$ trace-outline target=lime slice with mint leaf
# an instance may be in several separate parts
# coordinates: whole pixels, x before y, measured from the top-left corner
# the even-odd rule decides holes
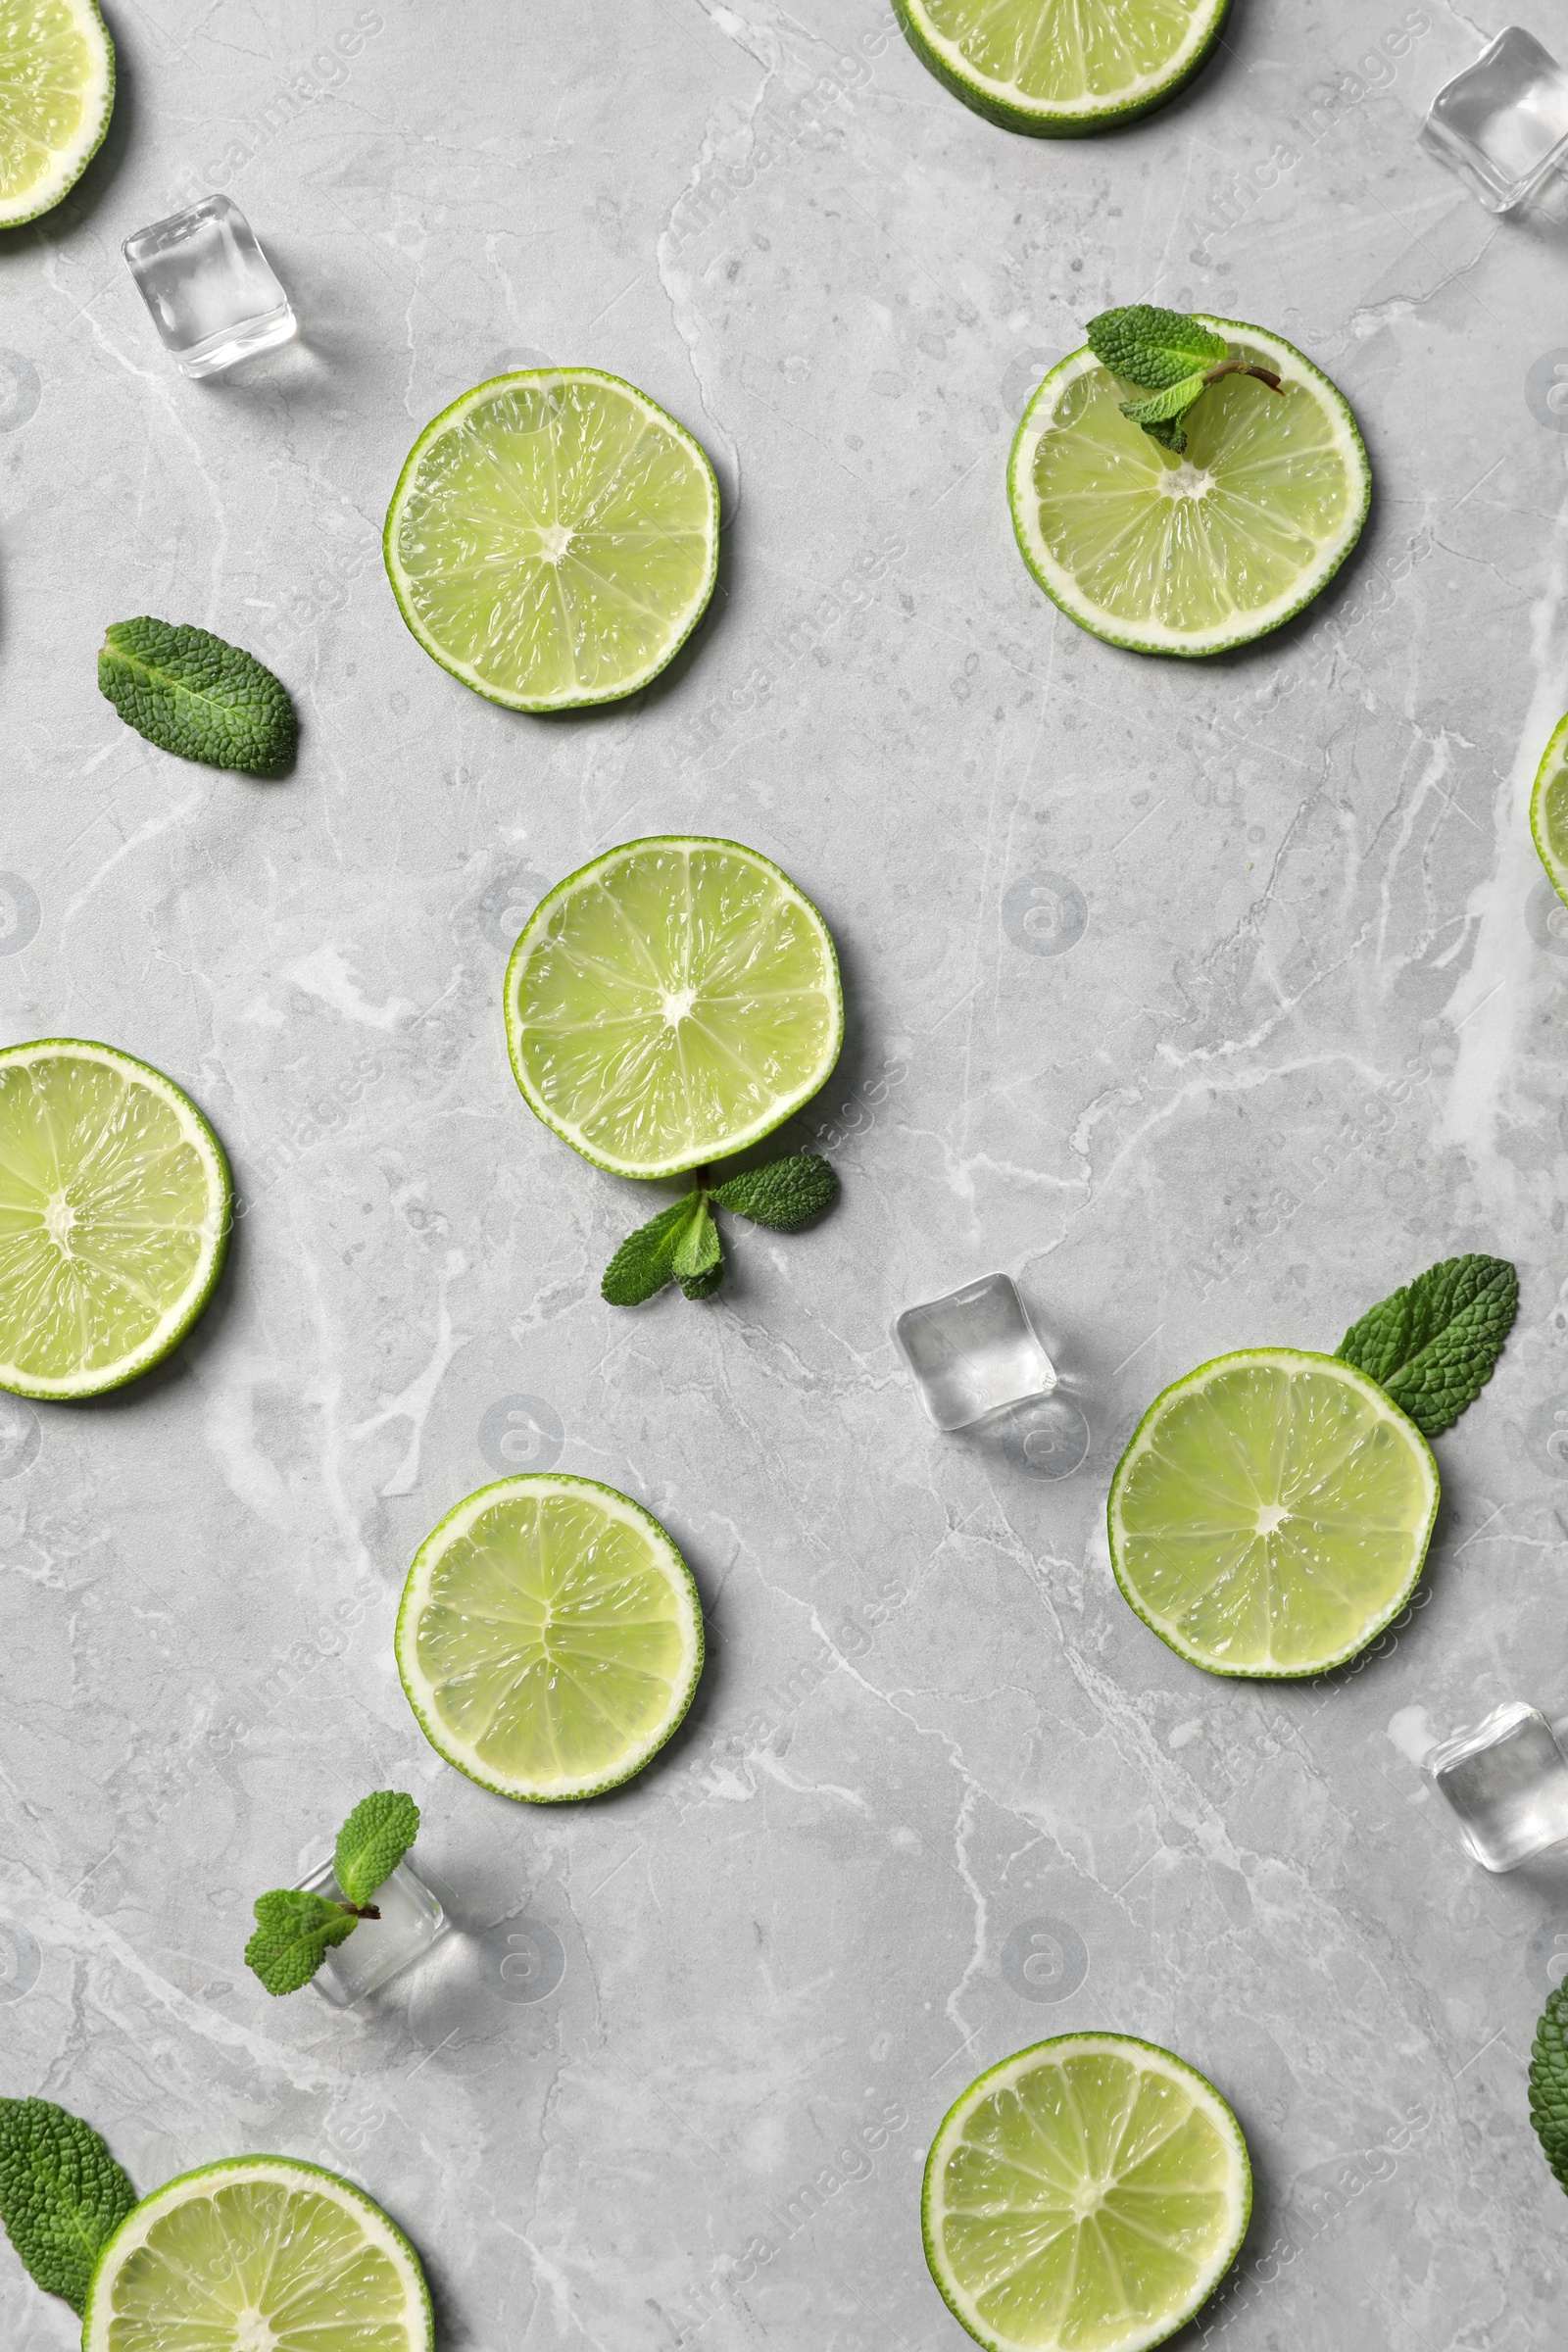
[[[251,2156],[222,2161],[183,2175],[146,2198],[127,2215],[101,2253],[91,2281],[82,2334],[84,2352],[433,2352],[435,2327],[420,2263],[405,2235],[368,2196],[341,2177],[305,2162],[277,2156]]]
[[[1336,1356],[1286,1348],[1251,1348],[1204,1364],[1164,1391],[1146,1413],[1115,1471],[1106,1510],[1112,1568],[1128,1603],[1179,1655],[1214,1674],[1267,1679],[1317,1676],[1355,1658],[1399,1614],[1419,1582],[1438,1506],[1440,1477],[1427,1440],[1447,1429],[1489,1381],[1517,1310],[1517,1276],[1506,1260],[1478,1254],[1443,1261],[1370,1310],[1348,1332]]]
[[[765,1138],[815,1095],[832,1071],[843,1041],[843,1004],[834,943],[818,910],[771,860],[737,843],[705,837],[673,836],[637,840],[610,851],[558,885],[537,906],[514,946],[504,984],[508,1044],[517,1085],[536,1115],[593,1163],[621,1176],[650,1179],[687,1172],[737,1154]]]
[[[972,109],[1004,127],[1041,136],[1078,136],[1132,120],[1171,98],[1201,67],[1219,37],[1230,0],[1074,0],[1070,7],[1054,0],[894,0],[895,10],[911,46],[929,70]]]
[[[393,592],[408,627],[436,662],[478,693],[520,711],[550,711],[605,703],[635,693],[668,664],[707,608],[716,577],[720,503],[712,469],[699,442],[655,402],[620,378],[585,367],[517,370],[469,390],[425,427],[404,466],[386,519],[383,551]]]
[[[1135,651],[1195,657],[1236,649],[1282,625],[1320,592],[1356,543],[1370,503],[1371,472],[1354,417],[1337,387],[1295,348],[1265,330],[1206,315],[1188,317],[1145,305],[1102,315],[1091,326],[1091,341],[1048,373],[1020,422],[1009,464],[1009,501],[1020,551],[1039,584],[1078,624],[1108,642]],[[1138,365],[1158,381],[1140,381],[1119,370]]]
[[[59,203],[80,177],[107,134],[115,101],[116,70],[114,47],[94,0],[0,0],[0,229],[33,220]]]
[[[695,1692],[705,1654],[701,1606],[690,1571],[664,1529],[644,1508],[610,1487],[568,1475],[524,1474],[484,1488],[458,1505],[421,1545],[407,1580],[396,1628],[397,1660],[408,1697],[426,1737],[445,1759],[483,1787],[520,1801],[557,1802],[604,1793],[640,1772],[676,1730]]]
[[[211,1298],[225,1256],[233,1201],[228,1165],[216,1136],[194,1103],[167,1077],[123,1053],[95,1042],[54,1039],[0,1050],[0,1389],[37,1398],[84,1397],[112,1389],[146,1372],[181,1343]]]
[[[1532,791],[1531,821],[1533,836],[1544,866],[1558,896],[1568,903],[1568,717],[1564,717],[1555,729],[1541,761]]]
[[[1179,2330],[1206,2301],[1241,2248],[1251,2211],[1251,2175],[1246,2143],[1233,2112],[1207,2080],[1171,2053],[1128,2035],[1078,2032],[1033,2046],[980,2076],[951,2108],[932,2144],[925,2171],[922,2218],[927,2260],[935,2281],[960,2325],[991,2352],[1145,2352]]]

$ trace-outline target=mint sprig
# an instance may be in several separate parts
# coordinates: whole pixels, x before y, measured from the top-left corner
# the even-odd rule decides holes
[[[1365,1313],[1347,1333],[1336,1353],[1377,1381],[1429,1440],[1450,1427],[1490,1381],[1518,1311],[1518,1279],[1511,1262],[1474,1252],[1440,1262]]]
[[[31,2098],[0,2098],[0,2218],[16,2251],[36,2285],[66,2300],[80,2316],[99,2252],[137,2201],[135,2188],[96,2130],[53,2102]]]
[[[1205,390],[1227,375],[1240,373],[1257,378],[1278,394],[1284,390],[1278,373],[1235,356],[1223,338],[1198,318],[1150,304],[1139,304],[1102,313],[1088,323],[1088,340],[1095,357],[1113,373],[1147,389],[1146,398],[1120,404],[1121,413],[1175,455],[1186,448],[1184,418]]]
[[[141,616],[109,625],[98,659],[98,687],[126,723],[162,750],[194,761],[257,776],[275,776],[292,763],[298,741],[298,719],[289,694],[274,674],[249,653],[197,626]]]
[[[402,1792],[385,1790],[362,1799],[339,1831],[334,1853],[333,1872],[344,1898],[340,1901],[301,1888],[271,1889],[254,1902],[256,1928],[245,1947],[245,1960],[269,1993],[281,1998],[311,1983],[331,1948],[345,1941],[362,1919],[379,1919],[379,1908],[369,1899],[393,1873],[418,1835],[419,1815],[415,1799]]]
[[[601,1283],[602,1296],[612,1305],[640,1305],[675,1280],[690,1299],[710,1298],[723,1280],[723,1245],[712,1209],[715,1204],[774,1231],[794,1232],[820,1214],[838,1198],[838,1180],[829,1163],[818,1154],[803,1151],[712,1186],[701,1170],[697,1187],[627,1237],[613,1255]]]
[[[1529,2074],[1529,2103],[1531,2118],[1551,2172],[1561,2187],[1568,2193],[1568,1984],[1557,1985],[1549,1995],[1534,2038]]]

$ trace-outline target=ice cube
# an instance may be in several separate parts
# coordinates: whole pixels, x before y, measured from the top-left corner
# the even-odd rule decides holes
[[[215,194],[127,237],[122,250],[164,341],[188,376],[206,377],[284,342],[297,332],[294,312],[246,217],[226,195]]]
[[[342,2007],[362,2000],[425,1954],[447,1928],[442,1904],[406,1859],[376,1890],[372,1899],[380,1914],[379,1920],[362,1920],[345,1941],[329,1949],[312,1984],[324,1997]],[[336,1901],[343,1900],[331,1864],[325,1864],[302,1885],[305,1889]]]
[[[1516,1701],[1498,1707],[1471,1731],[1459,1733],[1428,1751],[1421,1769],[1458,1816],[1462,1837],[1473,1857],[1491,1872],[1505,1872],[1568,1839],[1568,1763],[1548,1721],[1532,1705]]]
[[[1495,37],[1478,60],[1442,88],[1434,101],[1421,133],[1423,145],[1455,172],[1488,210],[1503,214],[1522,204],[1554,169],[1568,161],[1568,74],[1533,35],[1518,26],[1509,26]]]
[[[998,1273],[975,1280],[942,1298],[906,1309],[894,1324],[894,1337],[913,1375],[924,1410],[938,1429],[950,1431],[965,1427],[1025,1399],[1046,1395],[1055,1387],[1056,1376],[1010,1277]]]

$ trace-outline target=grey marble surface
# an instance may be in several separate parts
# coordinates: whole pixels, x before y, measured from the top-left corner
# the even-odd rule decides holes
[[[1510,1694],[1568,1714],[1564,1053],[1568,936],[1527,838],[1528,779],[1568,695],[1568,416],[1552,412],[1568,238],[1548,220],[1493,220],[1415,145],[1424,105],[1477,42],[1450,8],[1238,0],[1224,52],[1179,103],[1123,135],[1068,145],[1013,139],[966,113],[923,72],[877,0],[113,0],[122,92],[110,143],[73,203],[0,252],[0,727],[5,745],[3,1034],[103,1036],[190,1088],[229,1146],[245,1206],[220,1298],[167,1370],[91,1407],[3,1408],[0,2090],[44,2092],[98,2122],[142,2187],[223,2153],[277,2148],[359,2176],[416,2235],[453,2352],[722,2346],[950,2352],[963,2339],[925,2276],[916,2216],[921,2160],[944,2107],[983,2065],[1062,2028],[1105,2025],[1174,2045],[1233,2099],[1257,2164],[1253,2234],[1200,2339],[1234,2352],[1529,2352],[1562,2342],[1568,2216],[1525,2118],[1528,2037],[1568,1942],[1568,1867],[1489,1880],[1466,1859],[1410,1758]],[[799,1129],[841,1167],[843,1208],[808,1240],[746,1239],[719,1298],[612,1313],[596,1280],[640,1203],[531,1120],[508,1073],[499,999],[506,950],[540,887],[621,838],[675,828],[738,835],[779,859],[821,904],[844,953],[851,1029],[839,1076]],[[1227,1687],[1181,1665],[1125,1609],[1108,1575],[1102,1507],[1118,1447],[1159,1384],[1231,1345],[1333,1346],[1355,1311],[1438,1255],[1475,1246],[1519,1261],[1521,1322],[1486,1397],[1439,1446],[1446,1502],[1420,1607],[1361,1669],[1323,1689]],[[1373,452],[1378,494],[1361,560],[1298,625],[1234,661],[1141,662],[1083,636],[1038,593],[1011,543],[1003,465],[1025,392],[1099,308],[1147,296],[1270,324],[1346,388]],[[417,428],[514,353],[592,363],[632,376],[705,440],[729,507],[720,595],[677,668],[638,706],[546,723],[494,710],[431,665],[401,625],[378,560],[384,503]],[[484,1795],[422,1743],[392,1666],[393,1605],[417,1540],[487,1476],[559,1462],[644,1498],[690,1555],[710,1620],[710,1663],[689,1725],[660,1764],[614,1800],[540,1814]],[[425,1808],[419,1852],[464,1931],[364,2020],[264,1996],[239,1965],[252,1895],[316,1858],[349,1802],[390,1782]],[[262,786],[172,761],[122,729],[94,688],[102,625],[140,611],[205,623],[264,654],[298,698],[306,747],[291,780]],[[923,1422],[888,1337],[897,1309],[997,1266],[1017,1274],[1092,1437],[1068,1478],[997,1439],[942,1439]],[[215,184],[245,206],[298,301],[304,343],[226,385],[190,386],[161,352],[118,252],[126,232]],[[2,2258],[0,2336],[44,2352],[75,2332]],[[1519,19],[1562,45],[1547,0],[1518,0]]]

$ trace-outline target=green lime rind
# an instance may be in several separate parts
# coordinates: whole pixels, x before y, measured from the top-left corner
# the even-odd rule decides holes
[[[79,1057],[107,1065],[127,1083],[145,1087],[172,1110],[206,1172],[209,1204],[199,1229],[204,1237],[200,1257],[189,1282],[170,1303],[147,1338],[116,1359],[69,1374],[41,1376],[23,1363],[0,1356],[0,1390],[41,1400],[89,1397],[119,1388],[145,1374],[178,1348],[209,1303],[226,1258],[233,1212],[232,1179],[224,1150],[200,1108],[163,1073],[123,1052],[94,1041],[52,1037],[0,1050],[0,1081],[7,1070],[49,1056]],[[7,1276],[0,1256],[0,1320],[6,1311]],[[0,1166],[0,1195],[6,1182],[6,1171]]]
[[[534,713],[588,708],[622,700],[644,688],[667,666],[696,627],[710,601],[717,574],[720,502],[717,481],[706,451],[686,427],[628,380],[592,368],[550,368],[514,370],[470,388],[425,425],[403,466],[389,505],[383,532],[383,556],[389,582],[406,625],[431,659],[471,690],[504,707]],[[706,486],[705,522],[708,544],[705,575],[685,606],[674,614],[655,653],[634,670],[596,687],[562,693],[530,693],[482,675],[473,664],[455,658],[416,611],[410,575],[397,548],[399,529],[426,453],[468,413],[509,385],[605,385],[633,403],[676,442]]]
[[[1196,2280],[1163,2309],[1113,2336],[1099,2328],[1091,2335],[1073,2333],[1073,2346],[1093,2341],[1097,2352],[1148,2352],[1186,2326],[1211,2295],[1241,2250],[1250,2219],[1252,2199],[1251,2168],[1246,2140],[1234,2112],[1208,2080],[1174,2053],[1139,2037],[1116,2033],[1083,2032],[1057,2035],[1013,2054],[978,2077],[950,2108],[933,2140],[923,2176],[921,2219],[924,2249],[931,2276],[958,2324],[989,2352],[1068,2352],[1061,2332],[1047,2337],[1040,2329],[1037,2313],[1027,2337],[1002,2332],[986,2322],[944,2241],[945,2189],[950,2164],[965,2142],[965,2126],[979,2107],[1000,2092],[1012,2092],[1022,2077],[1075,2057],[1122,2059],[1177,2087],[1212,2127],[1231,2161],[1228,2188],[1228,2226],[1200,2268]],[[1085,2137],[1068,2152],[1069,2169],[1088,2144]],[[1048,2181],[1043,2170],[1034,2174],[1043,2190]]]
[[[538,1119],[593,1164],[611,1173],[647,1181],[676,1175],[736,1155],[777,1130],[818,1093],[834,1069],[844,1041],[843,984],[832,937],[818,908],[780,867],[759,852],[722,837],[677,835],[646,837],[616,846],[565,877],[539,902],[513,949],[504,982],[504,1004],[509,1053],[516,1085]],[[754,1115],[719,1129],[709,1127],[678,1149],[643,1155],[609,1150],[549,1101],[530,1070],[519,996],[524,972],[536,954],[549,946],[553,920],[572,898],[600,883],[612,870],[649,853],[712,853],[741,861],[767,880],[787,904],[800,909],[818,948],[818,986],[829,1014],[821,1050]]]
[[[1568,715],[1557,724],[1542,759],[1532,790],[1530,814],[1533,837],[1543,864],[1558,896],[1568,905]]]
[[[129,2337],[123,2327],[116,2327],[115,2286],[127,2264],[142,2250],[150,2230],[170,2212],[259,2174],[280,2186],[326,2198],[357,2222],[368,2244],[390,2263],[404,2289],[404,2309],[396,2342],[384,2327],[375,2335],[380,2352],[435,2352],[433,2309],[419,2258],[406,2235],[382,2209],[352,2182],[325,2168],[291,2157],[256,2155],[220,2161],[180,2175],[138,2203],[100,2253],[90,2285],[82,2330],[82,2352],[112,2352]],[[310,2333],[318,2352],[351,2352],[366,2340],[362,2316],[353,2289],[342,2327],[312,2314]],[[192,2326],[200,2326],[203,2342],[213,2343],[210,2297],[197,2281],[193,2298]],[[263,2339],[253,2330],[242,2339],[236,2333],[223,2352],[239,2352]]]
[[[406,1695],[423,1734],[444,1760],[481,1787],[516,1801],[532,1803],[573,1802],[610,1792],[642,1772],[678,1729],[695,1695],[706,1656],[701,1599],[691,1570],[666,1530],[641,1504],[606,1484],[568,1473],[522,1473],[476,1490],[448,1513],[420,1545],[406,1581],[395,1631],[396,1661]],[[684,1674],[670,1685],[669,1702],[661,1718],[643,1738],[629,1743],[611,1771],[585,1776],[561,1776],[554,1787],[518,1776],[508,1779],[484,1768],[471,1741],[464,1742],[439,1713],[434,1685],[419,1661],[419,1634],[437,1565],[482,1511],[502,1500],[553,1494],[603,1496],[605,1515],[632,1525],[642,1536],[674,1602],[673,1618],[682,1640]]]
[[[33,18],[50,18],[73,30],[86,48],[89,72],[81,88],[81,117],[74,134],[58,149],[23,135],[22,143],[44,154],[48,160],[34,177],[9,196],[0,192],[0,230],[24,225],[52,210],[74,189],[104,141],[112,118],[116,94],[117,67],[114,43],[95,0],[45,0],[45,5],[32,9]],[[11,128],[4,67],[0,64],[0,170],[5,162],[7,129]]]
[[[927,0],[893,0],[894,11],[911,48],[931,74],[972,110],[1001,127],[1030,135],[1054,137],[1085,136],[1134,121],[1174,97],[1202,69],[1219,39],[1231,0],[1195,0],[1188,35],[1153,74],[1133,77],[1122,89],[1055,101],[1030,98],[1015,84],[1004,84],[975,68],[959,43],[940,31]],[[1101,0],[1101,14],[1110,17],[1136,13],[1136,7],[1109,5]]]
[[[1124,1598],[1151,1631],[1188,1662],[1219,1677],[1253,1680],[1298,1680],[1330,1672],[1361,1654],[1404,1609],[1420,1581],[1440,1499],[1440,1479],[1432,1449],[1414,1423],[1369,1376],[1335,1356],[1295,1348],[1265,1348],[1241,1350],[1210,1360],[1163,1390],[1145,1413],[1118,1463],[1107,1498],[1107,1532],[1112,1569]],[[1386,1580],[1388,1588],[1357,1621],[1353,1637],[1282,1664],[1255,1652],[1234,1660],[1184,1636],[1169,1614],[1154,1607],[1129,1566],[1125,1509],[1134,1479],[1175,1407],[1204,1396],[1220,1377],[1252,1370],[1293,1372],[1298,1368],[1351,1390],[1374,1427],[1385,1428],[1398,1441],[1404,1468],[1419,1488],[1418,1508],[1392,1529],[1371,1526],[1345,1545],[1353,1559],[1361,1549],[1372,1559],[1371,1536],[1393,1535],[1407,1551],[1409,1564]],[[1195,1498],[1207,1523],[1188,1530],[1167,1524],[1162,1539],[1168,1545],[1173,1538],[1193,1546],[1196,1555],[1210,1555],[1238,1527],[1218,1523],[1213,1494],[1199,1470],[1201,1490]],[[1216,1486],[1241,1466],[1250,1477],[1242,1443],[1221,1423],[1208,1466]],[[1254,1570],[1248,1589],[1261,1589],[1271,1604],[1287,1592],[1284,1569],[1269,1553],[1261,1579]],[[1235,1489],[1218,1498],[1223,1509],[1235,1501]],[[1333,1466],[1336,1475],[1349,1455],[1342,1455]],[[1321,1537],[1316,1564],[1322,1566]]]
[[[1205,626],[1179,628],[1090,594],[1046,541],[1034,476],[1042,444],[1053,428],[1056,415],[1075,400],[1079,379],[1100,377],[1117,402],[1138,398],[1141,388],[1110,377],[1087,345],[1063,358],[1042,380],[1020,421],[1008,461],[1008,500],[1020,554],[1037,583],[1071,619],[1102,641],[1130,651],[1197,659],[1236,650],[1283,626],[1321,593],[1354,548],[1370,510],[1371,466],[1353,413],[1337,386],[1294,346],[1260,327],[1205,314],[1193,314],[1240,353],[1278,372],[1287,392],[1305,392],[1326,430],[1327,468],[1343,479],[1321,536],[1302,532],[1288,500],[1277,501],[1268,518],[1284,542],[1294,533],[1315,552],[1296,566],[1276,593]],[[1190,465],[1201,471],[1208,451],[1234,471],[1255,472],[1260,429],[1266,435],[1273,424],[1267,405],[1281,397],[1253,380],[1235,375],[1207,391],[1184,420],[1190,437],[1185,460],[1159,449],[1131,418],[1101,416],[1096,427],[1110,434],[1111,460],[1104,471],[1103,495],[1122,498],[1141,470],[1161,500],[1159,486]],[[1256,531],[1255,514],[1235,524],[1244,548]],[[1107,565],[1107,577],[1131,578],[1117,559]],[[1245,483],[1247,500],[1255,503],[1256,483]],[[1205,526],[1202,543],[1212,544],[1213,530]]]

